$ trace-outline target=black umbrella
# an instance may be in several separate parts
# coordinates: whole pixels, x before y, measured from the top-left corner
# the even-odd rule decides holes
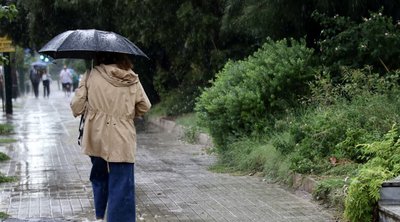
[[[55,59],[65,58],[88,59],[94,59],[97,52],[109,52],[126,54],[132,56],[138,55],[148,58],[136,45],[126,38],[113,32],[104,31],[92,29],[86,30],[72,30],[63,32],[55,37],[39,50],[39,53],[45,54]]]

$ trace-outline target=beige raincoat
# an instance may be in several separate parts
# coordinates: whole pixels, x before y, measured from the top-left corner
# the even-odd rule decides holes
[[[102,158],[108,162],[123,162],[134,163],[136,150],[136,130],[133,121],[134,117],[141,116],[150,109],[151,105],[147,96],[139,80],[138,75],[131,70],[127,71],[119,68],[115,65],[106,65],[102,64],[93,68],[88,76],[87,83],[86,80],[87,73],[83,76],[78,88],[71,102],[71,107],[74,117],[76,117],[85,113],[86,118],[84,126],[83,137],[81,145],[85,154]],[[88,100],[85,99],[88,94]]]

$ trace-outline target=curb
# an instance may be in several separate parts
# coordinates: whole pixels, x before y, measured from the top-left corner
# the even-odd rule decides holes
[[[293,182],[292,187],[297,190],[304,191],[308,193],[312,194],[315,189],[317,185],[317,181],[311,177],[309,176],[305,176],[301,174],[297,173],[294,173],[292,177],[293,178]]]
[[[149,122],[158,126],[167,131],[168,133],[172,133],[176,135],[181,138],[185,135],[185,128],[182,126],[175,123],[174,121],[168,120],[162,117],[149,117],[148,120]],[[213,146],[212,140],[210,136],[205,133],[199,133],[197,136],[196,142],[197,144],[206,146],[211,147]]]

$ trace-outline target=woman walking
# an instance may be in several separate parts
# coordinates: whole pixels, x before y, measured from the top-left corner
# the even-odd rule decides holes
[[[71,102],[71,108],[75,117],[83,114],[85,117],[83,136],[81,144],[85,154],[90,156],[92,164],[90,179],[93,189],[96,219],[103,219],[107,210],[107,222],[122,222],[135,221],[134,167],[136,150],[136,130],[132,119],[143,115],[150,109],[151,105],[137,75],[132,70],[132,63],[126,55],[122,54],[103,53],[97,56],[96,63],[97,65],[84,75]]]

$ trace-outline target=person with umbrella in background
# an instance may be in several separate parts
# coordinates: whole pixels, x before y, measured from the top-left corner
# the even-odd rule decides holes
[[[133,66],[131,59],[133,55],[147,56],[131,42],[125,38],[114,33],[95,30],[78,30],[65,32],[54,38],[39,51],[54,57],[63,58],[94,58],[94,66],[83,75],[74,96],[71,101],[71,108],[74,116],[84,115],[80,122],[84,124],[82,135],[81,145],[85,154],[90,157],[92,164],[90,176],[93,190],[96,219],[102,220],[107,212],[107,222],[127,222],[136,221],[134,181],[134,167],[136,152],[136,131],[133,119],[144,115],[150,109],[151,104],[142,86],[138,75],[132,70]],[[68,42],[72,42],[71,46],[66,46]],[[79,40],[83,41],[78,46]],[[67,37],[72,35],[71,40]]]
[[[35,98],[38,98],[39,94],[39,84],[41,80],[41,77],[39,71],[39,66],[34,64],[30,71],[30,76],[29,76],[31,81],[33,90],[34,92]]]

